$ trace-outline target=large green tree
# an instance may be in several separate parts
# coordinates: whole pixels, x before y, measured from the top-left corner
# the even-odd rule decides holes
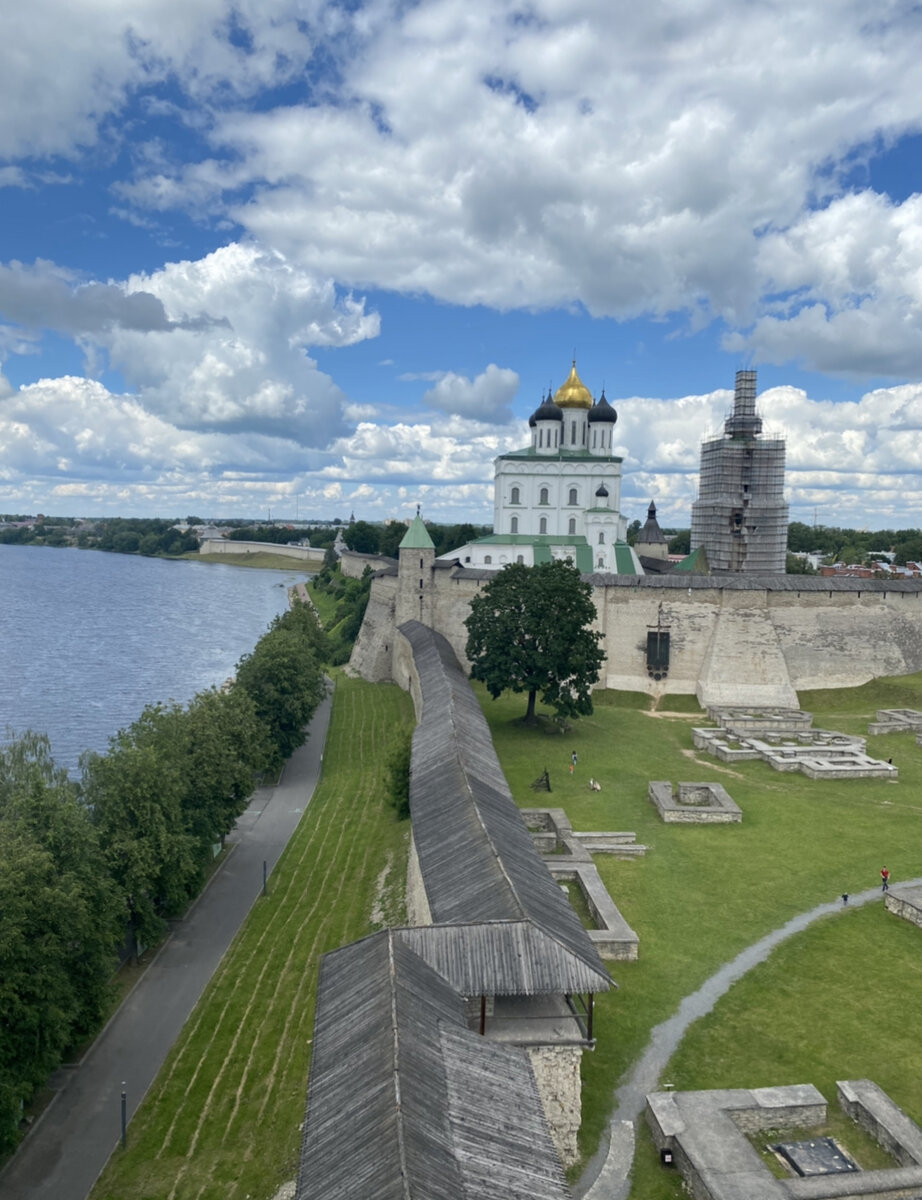
[[[591,588],[570,563],[557,560],[531,567],[512,563],[501,570],[471,602],[466,650],[473,678],[483,681],[494,699],[507,690],[529,694],[525,722],[534,722],[536,698],[553,708],[560,717],[586,715],[592,712],[591,688],[598,678],[603,656],[599,643],[602,635],[588,628],[596,616]]]
[[[243,657],[237,665],[236,683],[252,700],[257,716],[266,729],[270,743],[270,765],[278,766],[304,742],[307,726],[324,694],[325,686],[322,665],[326,655],[326,640],[311,604],[294,604],[290,610],[276,618],[250,654]]]
[[[0,747],[0,1151],[10,1147],[15,1139],[20,1107],[60,1063],[65,1050],[95,1028],[107,1005],[116,947],[122,932],[122,910],[110,878],[89,816],[66,773],[53,765],[47,737],[27,732]]]

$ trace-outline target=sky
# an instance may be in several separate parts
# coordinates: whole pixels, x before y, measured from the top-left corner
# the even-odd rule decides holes
[[[529,443],[528,416],[567,376],[574,354],[582,381],[616,407],[615,452],[623,458],[622,513],[641,521],[652,498],[664,528],[689,525],[702,439],[721,432],[737,369],[755,368],[766,433],[785,437],[791,519],[867,529],[922,527],[922,8],[909,0],[660,0],[641,6],[617,0],[237,0],[35,0],[0,11],[0,512],[93,516],[407,519],[417,508],[430,520],[491,522],[494,457]]]

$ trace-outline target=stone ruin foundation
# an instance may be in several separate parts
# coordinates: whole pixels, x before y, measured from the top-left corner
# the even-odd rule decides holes
[[[554,879],[560,882],[573,882],[579,887],[596,927],[587,931],[601,958],[610,960],[633,961],[638,957],[638,935],[627,923],[614,903],[591,858],[591,853],[602,853],[624,858],[633,858],[645,853],[646,847],[636,843],[634,832],[574,832],[564,810],[559,808],[528,808],[520,810],[533,840]]]
[[[922,927],[922,886],[912,887],[892,887],[884,895],[884,905],[887,910],[917,926]]]
[[[912,709],[888,709],[876,711],[876,721],[869,724],[868,729],[868,735],[877,735],[904,732],[911,732],[922,733],[922,712]]]
[[[826,1101],[813,1085],[690,1092],[658,1092],[646,1096],[646,1117],[662,1161],[679,1169],[686,1188],[696,1200],[910,1200],[922,1195],[922,1131],[872,1080],[838,1081],[837,1098],[842,1110],[892,1156],[894,1166],[881,1169],[844,1171],[830,1159],[824,1170],[822,1153],[813,1154],[812,1170],[801,1175],[792,1170],[790,1179],[776,1179],[745,1136],[776,1129],[814,1129],[826,1122]],[[788,1146],[811,1146],[811,1142],[791,1142]]]
[[[650,781],[648,788],[648,797],[665,823],[740,823],[742,816],[741,810],[719,783],[705,782],[700,783],[682,782],[674,785],[667,781]]]
[[[898,779],[898,769],[891,764],[866,755],[866,738],[812,728],[812,716],[799,710],[768,709],[762,721],[757,709],[725,709],[711,708],[709,714],[719,726],[692,728],[693,746],[727,763],[760,759],[777,771],[798,771],[813,779],[883,778],[893,780]]]

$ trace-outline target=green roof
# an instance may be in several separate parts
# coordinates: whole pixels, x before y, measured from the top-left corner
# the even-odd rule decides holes
[[[424,549],[434,550],[434,544],[421,518],[417,515],[411,522],[400,544],[399,549],[419,550]]]
[[[638,571],[630,546],[626,543],[622,542],[617,542],[614,547],[616,570],[617,574],[642,574],[642,571]]]
[[[694,574],[709,574],[709,566],[704,546],[699,546],[674,566],[672,571]]]

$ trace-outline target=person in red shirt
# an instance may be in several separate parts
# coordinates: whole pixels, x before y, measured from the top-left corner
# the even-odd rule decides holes
[[[889,881],[890,873],[887,867],[882,867],[880,873],[882,884],[882,891],[886,893],[889,889]]]

